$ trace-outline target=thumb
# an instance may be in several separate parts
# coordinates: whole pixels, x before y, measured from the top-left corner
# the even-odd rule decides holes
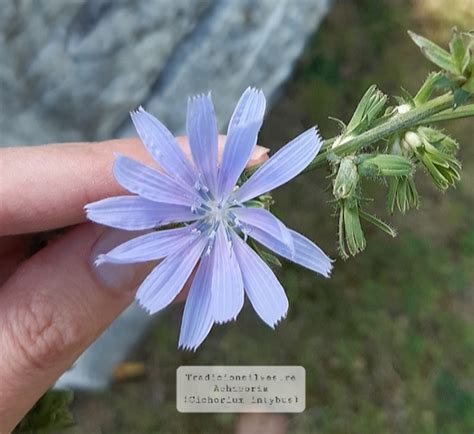
[[[133,300],[135,289],[154,264],[145,264],[122,266],[107,265],[98,269],[93,265],[93,258],[136,234],[113,231],[87,223],[77,227],[63,237],[39,252],[21,266],[0,290],[0,433],[10,432],[23,416],[39,398],[75,360]]]

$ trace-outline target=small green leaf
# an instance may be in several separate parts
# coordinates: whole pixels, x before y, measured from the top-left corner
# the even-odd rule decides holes
[[[466,50],[462,36],[455,26],[452,30],[452,36],[449,45],[452,58],[457,67],[459,71],[461,71]]]
[[[432,62],[441,68],[453,74],[458,75],[460,72],[454,63],[450,53],[445,50],[429,40],[413,32],[409,31],[408,32],[409,35],[414,42],[421,50],[424,55]]]
[[[414,100],[416,105],[423,104],[428,101],[432,93],[436,87],[438,82],[442,79],[443,75],[441,72],[431,72],[427,77],[424,82],[417,94],[415,95]]]
[[[465,52],[464,57],[462,61],[461,68],[461,73],[466,76],[468,72],[473,72],[474,68],[472,64],[473,62],[472,52],[471,48],[467,48]]]

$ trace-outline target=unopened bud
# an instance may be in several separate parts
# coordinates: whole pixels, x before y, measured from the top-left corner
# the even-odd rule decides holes
[[[359,168],[360,173],[370,176],[404,176],[412,174],[414,167],[412,162],[405,157],[399,155],[379,154],[365,159],[360,163]]]
[[[356,165],[354,161],[354,157],[346,157],[341,160],[333,187],[333,194],[336,199],[345,199],[350,197],[354,193],[358,183],[359,177]]]
[[[413,131],[407,131],[403,137],[402,142],[403,147],[407,150],[414,151],[422,145],[422,141],[418,133],[417,133]]]

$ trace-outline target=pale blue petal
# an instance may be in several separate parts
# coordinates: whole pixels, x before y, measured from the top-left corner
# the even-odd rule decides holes
[[[262,91],[252,88],[248,88],[241,97],[237,105],[229,125],[226,142],[223,153],[222,162],[219,173],[219,190],[220,196],[226,195],[232,190],[245,167],[256,145],[258,133],[262,125],[266,102]]]
[[[215,322],[222,323],[235,319],[243,307],[244,299],[244,291],[242,278],[240,268],[225,231],[221,224],[217,231],[214,246],[211,253],[213,274],[212,283],[212,311]]]
[[[187,297],[182,320],[179,341],[179,347],[183,349],[194,350],[202,343],[209,333],[214,322],[212,314],[211,301],[211,288],[212,268],[210,264],[210,255],[205,255],[201,260]]]
[[[167,257],[151,272],[140,286],[137,293],[136,297],[140,305],[146,309],[151,314],[158,312],[172,302],[184,286],[199,259],[207,241],[206,237],[202,236],[190,246],[179,250]]]
[[[275,253],[324,276],[329,278],[332,267],[332,260],[314,243],[302,235],[292,230],[289,230],[294,242],[294,250],[292,253],[289,249],[280,239],[274,237],[268,233],[257,228],[254,228],[249,231],[249,235],[257,241]]]
[[[96,265],[103,263],[115,263],[122,264],[152,261],[163,258],[186,246],[198,237],[200,234],[192,230],[194,226],[186,226],[186,227],[156,231],[132,239],[119,245],[107,253],[97,256]]]
[[[235,233],[232,237],[233,245],[242,274],[245,291],[253,307],[262,320],[271,327],[274,328],[277,323],[286,316],[289,303],[283,288],[272,271],[264,261],[239,237]]]
[[[129,230],[138,230],[155,228],[165,224],[185,222],[196,220],[196,214],[192,213],[189,206],[165,204],[154,202],[138,196],[119,196],[105,199],[86,205],[85,209],[88,219],[97,223],[120,229]]]
[[[163,124],[141,107],[136,111],[131,113],[131,117],[140,138],[148,151],[159,165],[171,176],[186,182],[189,186],[193,186],[197,178],[196,174],[190,163],[187,159],[173,136],[170,132]]]
[[[302,172],[315,157],[319,151],[322,144],[322,141],[318,134],[316,128],[311,128],[286,145],[268,160],[235,192],[233,196],[237,201],[244,202],[270,191],[287,182]]]
[[[217,124],[212,101],[210,93],[206,95],[200,95],[189,99],[187,109],[187,134],[194,162],[199,173],[201,174],[203,181],[212,192],[216,193],[217,173],[218,135]]]
[[[195,190],[182,183],[178,182],[172,178],[158,171],[148,167],[139,162],[124,156],[119,155],[116,159],[113,168],[113,174],[120,185],[132,193],[137,194],[147,199],[157,202],[192,206],[198,198]]]
[[[251,236],[254,228],[259,229],[267,234],[271,237],[279,240],[286,245],[290,252],[294,252],[294,246],[293,239],[290,232],[284,224],[272,214],[268,211],[262,208],[251,208],[242,207],[238,208],[233,208],[232,212],[238,218],[237,225],[239,222],[245,224],[245,229],[244,233]]]
[[[295,256],[292,260],[299,264],[323,275],[329,278],[332,268],[332,260],[313,242],[296,231],[290,230],[294,241],[295,249]]]

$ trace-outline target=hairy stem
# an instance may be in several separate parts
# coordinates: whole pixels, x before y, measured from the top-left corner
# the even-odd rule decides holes
[[[318,155],[302,173],[305,173],[324,166],[329,155],[334,154],[340,156],[352,153],[364,147],[390,136],[397,131],[406,129],[419,124],[424,120],[448,109],[453,106],[453,94],[447,93],[432,100],[421,106],[404,113],[397,114],[386,121],[334,148],[325,150]],[[330,139],[331,142],[335,139]]]
[[[337,136],[324,140],[322,146],[320,153],[302,173],[306,173],[326,165],[327,159],[330,154],[335,154],[339,156],[350,154],[359,149],[365,147],[390,136],[394,133],[417,125],[427,124],[457,119],[474,116],[474,104],[470,104],[453,109],[453,95],[450,93],[446,93],[424,104],[405,113],[398,114],[382,121],[369,130],[332,149],[331,146],[336,140]],[[246,176],[250,176],[257,170],[259,166],[254,166],[245,171]]]
[[[474,117],[474,104],[470,104],[468,105],[462,106],[455,109],[449,109],[433,115],[427,118],[420,121],[419,124],[426,124],[439,122],[452,120],[470,117]]]

